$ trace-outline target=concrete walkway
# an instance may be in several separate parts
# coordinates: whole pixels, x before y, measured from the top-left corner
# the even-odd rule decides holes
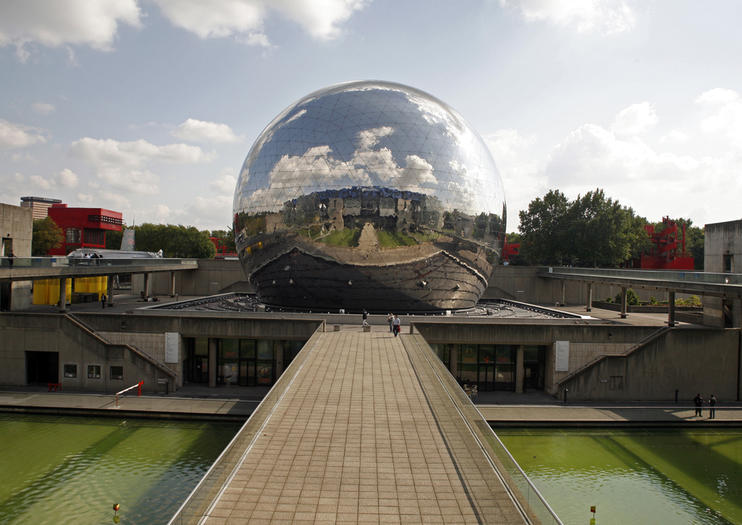
[[[123,396],[119,400],[119,407],[115,406],[114,396],[109,394],[81,394],[57,392],[18,392],[0,391],[0,411],[31,412],[38,412],[54,414],[86,415],[155,417],[166,418],[171,417],[201,419],[215,419],[246,420],[260,402],[240,399],[192,398],[173,396],[145,396],[137,397],[135,393]]]
[[[311,340],[302,352],[308,352],[306,359],[232,473],[230,481],[207,511],[205,524],[265,523],[522,523],[523,519],[501,482],[497,488],[481,477],[474,483],[470,477],[479,475],[479,469],[468,469],[465,483],[454,455],[441,431],[442,422],[435,418],[401,339],[409,336],[394,337],[386,331],[362,333],[357,329],[321,334]],[[490,487],[486,501],[473,501],[472,488]]]
[[[660,425],[665,426],[680,425],[690,427],[708,425],[742,426],[742,407],[717,407],[715,419],[709,419],[709,410],[707,406],[703,408],[703,417],[695,417],[695,408],[676,405],[617,405],[613,406],[565,405],[476,405],[488,422],[496,426],[521,426],[542,425],[565,426],[584,426],[588,425],[609,426],[616,424],[630,424],[636,426]]]

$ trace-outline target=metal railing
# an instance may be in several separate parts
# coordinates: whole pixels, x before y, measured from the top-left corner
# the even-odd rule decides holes
[[[598,277],[616,277],[630,279],[640,279],[666,281],[674,281],[691,283],[742,285],[742,274],[736,273],[722,273],[675,270],[676,271],[666,270],[616,269],[588,268],[562,267],[549,267],[542,269],[543,273],[577,275],[588,275]]]
[[[531,523],[562,525],[561,521],[530,479],[504,445],[478,409],[449,372],[419,334],[416,338],[423,357],[429,365],[437,381],[452,401],[464,422],[479,443],[484,454],[488,456],[491,463],[513,495],[523,508]]]
[[[182,525],[199,523],[209,510],[212,504],[235,473],[250,450],[289,386],[300,371],[311,353],[319,332],[324,326],[320,326],[269,391],[249,418],[213,464],[185,501],[171,519],[168,525]]]
[[[173,265],[198,266],[198,261],[194,259],[162,258],[130,258],[126,259],[112,258],[89,258],[55,257],[0,257],[0,268],[42,268],[75,267],[116,266],[169,266]]]

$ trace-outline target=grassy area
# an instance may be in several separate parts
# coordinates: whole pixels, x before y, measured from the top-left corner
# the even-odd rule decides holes
[[[318,240],[329,245],[333,246],[354,247],[358,245],[358,240],[360,236],[360,229],[356,228],[351,229],[336,230]]]
[[[390,232],[381,230],[377,232],[380,248],[391,248],[403,246],[412,246],[418,244],[415,238],[405,234],[396,232]]]

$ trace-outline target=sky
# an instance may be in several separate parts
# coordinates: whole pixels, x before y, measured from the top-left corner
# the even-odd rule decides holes
[[[0,203],[19,205],[21,196],[56,197],[71,206],[100,207],[122,212],[127,224],[157,223],[180,224],[211,230],[229,228],[237,175],[254,140],[277,114],[310,92],[342,81],[383,80],[406,84],[430,93],[458,111],[487,142],[504,182],[509,232],[518,230],[520,211],[553,188],[572,198],[598,188],[652,222],[665,216],[689,218],[697,225],[739,219],[738,203],[742,193],[742,4],[737,0],[706,2],[678,0],[122,0],[3,0],[0,4]]]

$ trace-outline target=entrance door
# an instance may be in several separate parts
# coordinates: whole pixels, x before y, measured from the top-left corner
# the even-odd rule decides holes
[[[58,383],[59,379],[58,352],[38,352],[26,351],[26,360],[27,384],[37,384]]]

